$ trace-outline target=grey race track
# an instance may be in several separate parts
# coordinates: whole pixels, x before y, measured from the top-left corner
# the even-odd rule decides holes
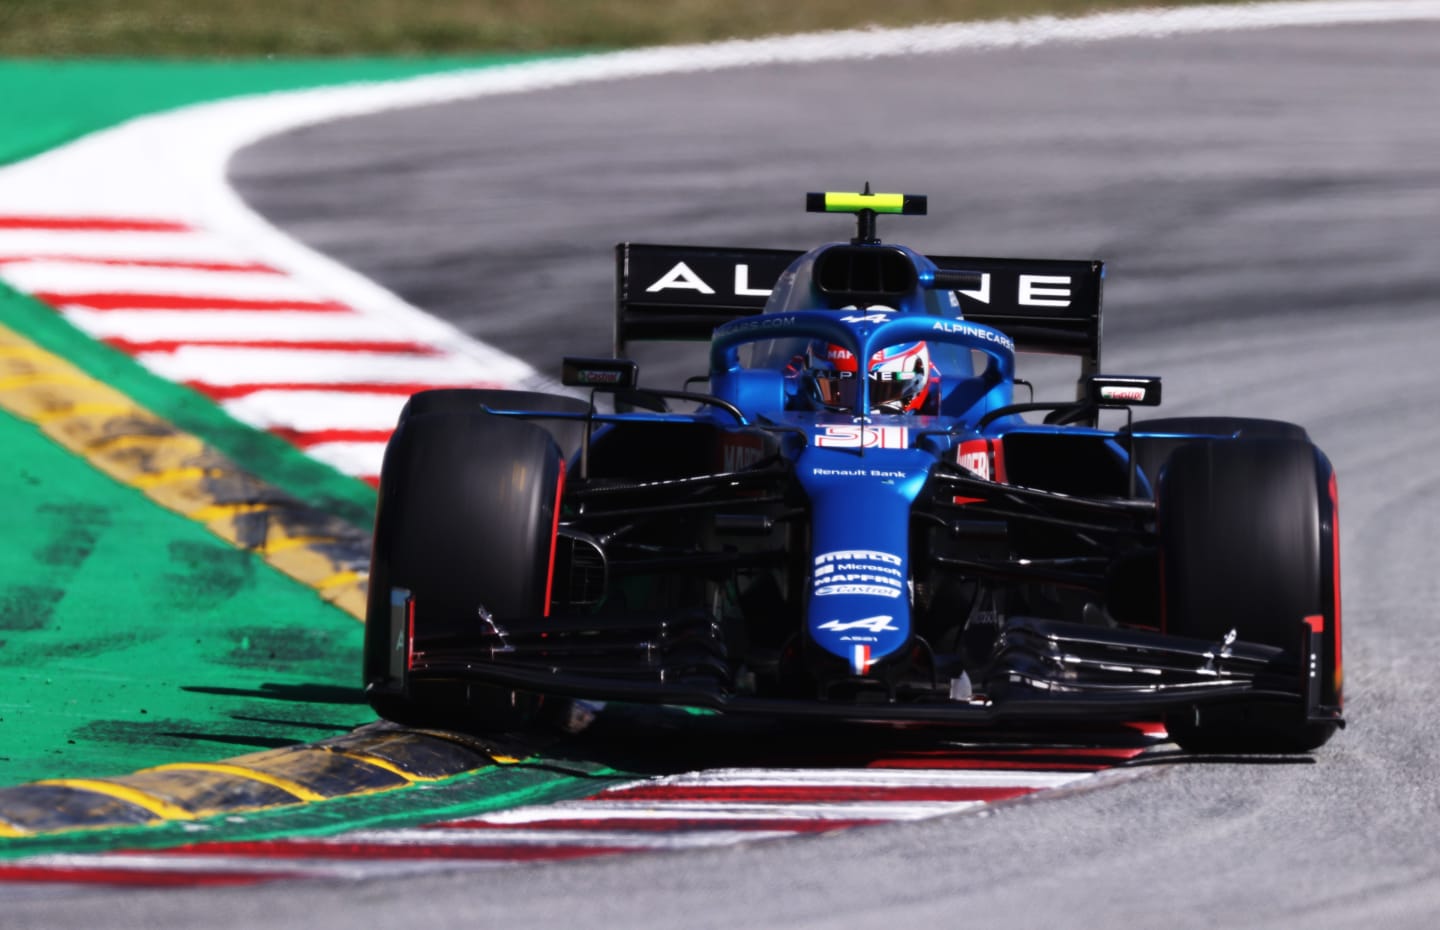
[[[558,354],[609,351],[610,246],[618,239],[798,247],[849,234],[844,220],[800,213],[804,190],[876,188],[930,194],[933,216],[885,222],[882,236],[946,253],[1107,259],[1106,368],[1165,376],[1166,413],[1252,413],[1305,422],[1341,473],[1349,728],[1312,759],[1183,761],[1101,789],[947,819],[774,844],[357,885],[285,885],[248,891],[89,893],[11,901],[4,922],[12,926],[446,927],[451,926],[687,928],[916,926],[1109,927],[1432,927],[1440,909],[1440,782],[1436,777],[1440,582],[1440,373],[1440,25],[1310,28],[751,70],[611,83],[410,110],[294,132],[241,153],[232,170],[242,194],[285,229],[485,340],[551,371]],[[689,373],[689,361],[661,358],[652,372]]]

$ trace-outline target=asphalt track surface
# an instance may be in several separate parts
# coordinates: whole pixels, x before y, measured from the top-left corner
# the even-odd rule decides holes
[[[803,927],[998,924],[1017,926],[1431,927],[1440,904],[1440,782],[1436,781],[1437,632],[1440,454],[1436,244],[1440,239],[1440,25],[1311,28],[763,69],[626,81],[409,110],[295,132],[241,153],[232,173],[243,194],[285,229],[481,338],[547,369],[560,352],[604,352],[609,342],[610,245],[618,239],[795,247],[849,234],[842,221],[799,212],[804,190],[875,188],[930,194],[934,216],[885,222],[882,237],[948,253],[1107,259],[1106,368],[1164,375],[1167,413],[1256,413],[1305,423],[1336,464],[1341,478],[1349,728],[1312,758],[1183,760],[1103,788],[959,817],[772,844],[357,885],[287,885],[240,891],[117,893],[99,890],[11,899],[4,914],[8,926],[448,926]],[[650,372],[688,372],[688,362],[663,357]]]

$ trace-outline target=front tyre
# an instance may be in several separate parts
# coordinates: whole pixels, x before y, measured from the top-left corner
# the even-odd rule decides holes
[[[461,722],[486,728],[523,726],[538,708],[538,696],[473,685],[416,684],[404,691],[396,674],[397,649],[402,648],[392,621],[392,591],[408,590],[415,650],[439,643],[462,648],[480,634],[482,610],[497,619],[541,616],[547,608],[564,463],[551,435],[532,422],[464,411],[444,410],[404,417],[387,446],[381,478],[367,604],[364,675],[372,706],[383,716],[409,723]]]
[[[1339,705],[1339,621],[1333,484],[1328,462],[1310,442],[1297,438],[1195,441],[1173,450],[1160,474],[1157,508],[1162,568],[1164,624],[1169,633],[1219,642],[1232,628],[1241,640],[1282,648],[1298,670],[1301,623],[1317,617],[1325,630],[1321,674],[1328,683],[1321,696]],[[1339,724],[1310,721],[1297,706],[1249,703],[1177,713],[1166,720],[1172,738],[1185,749],[1200,752],[1306,752],[1325,744]]]
[[[1134,436],[1131,448],[1140,472],[1145,478],[1152,492],[1157,491],[1159,474],[1168,458],[1179,448],[1207,437],[1241,439],[1284,439],[1309,440],[1308,434],[1302,426],[1284,421],[1253,418],[1206,416],[1202,417],[1174,417],[1136,420],[1127,430]]]

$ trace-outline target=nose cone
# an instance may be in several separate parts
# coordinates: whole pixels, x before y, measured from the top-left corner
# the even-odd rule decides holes
[[[904,651],[912,636],[908,552],[910,512],[934,460],[927,454],[908,449],[852,451],[811,447],[801,457],[796,470],[812,504],[811,574],[806,629],[812,668],[822,679],[839,675],[869,677],[890,657]]]

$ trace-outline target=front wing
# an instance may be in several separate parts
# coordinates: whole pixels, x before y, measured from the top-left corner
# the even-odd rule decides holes
[[[1000,649],[981,680],[957,690],[953,681],[930,681],[930,687],[893,689],[887,694],[868,691],[869,700],[829,700],[820,696],[762,697],[740,687],[715,624],[700,614],[675,616],[552,618],[494,624],[465,642],[430,643],[416,652],[399,619],[391,681],[371,686],[399,694],[435,682],[472,682],[555,696],[704,708],[729,714],[882,723],[996,724],[1088,720],[1149,720],[1190,707],[1242,704],[1286,705],[1309,721],[1343,722],[1339,708],[1321,705],[1320,634],[1297,621],[1297,652],[1233,640],[1215,643],[1138,630],[1105,628],[1030,617],[1010,618]]]

